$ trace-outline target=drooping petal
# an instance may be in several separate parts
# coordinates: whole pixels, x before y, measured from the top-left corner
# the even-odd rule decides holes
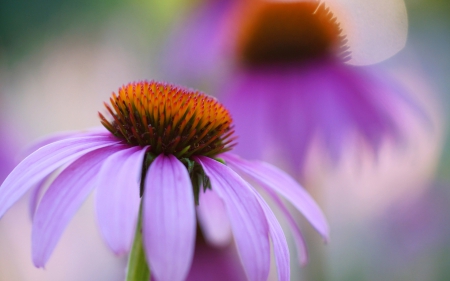
[[[28,190],[42,180],[56,169],[61,166],[72,161],[89,152],[100,148],[112,145],[117,142],[111,138],[105,137],[82,137],[64,140],[50,144],[39,149],[30,155],[21,162],[16,167],[7,177],[0,187],[0,219],[8,209]]]
[[[290,280],[290,261],[289,250],[287,242],[283,230],[276,217],[270,208],[261,196],[255,191],[255,195],[264,211],[269,227],[269,232],[271,237],[275,259],[277,267],[278,279],[280,281],[286,281]]]
[[[200,163],[211,182],[212,189],[221,197],[224,203],[228,214],[235,239],[244,268],[250,281],[266,280],[269,272],[270,262],[270,245],[268,237],[269,229],[265,214],[258,201],[251,187],[243,179],[227,166],[210,158],[198,156],[194,159]]]
[[[55,134],[48,136],[43,137],[36,140],[27,146],[25,148],[21,153],[21,155],[24,158],[37,150],[42,147],[55,142],[74,137],[78,135],[77,132],[73,131],[69,131],[65,132],[59,132]]]
[[[152,163],[147,173],[143,198],[143,237],[145,250],[152,274],[157,281],[171,281],[184,280],[188,274],[194,252],[196,228],[195,205],[191,181],[186,168],[178,159],[171,155],[167,156],[161,154]]]
[[[295,181],[291,177],[281,170],[267,163],[258,161],[247,161],[233,154],[227,153],[220,156],[231,166],[245,173],[251,177],[265,189],[271,189],[279,193],[295,206],[321,235],[327,241],[329,237],[329,227],[327,222],[323,213],[310,195]]]
[[[46,183],[46,179],[44,179],[33,188],[30,195],[29,204],[29,214],[31,219],[33,219],[35,212],[37,208],[39,199],[41,195]]]
[[[52,183],[47,191],[44,195],[34,216],[32,231],[32,255],[33,261],[36,267],[43,267],[48,260],[64,230],[70,220],[85,200],[96,184],[95,180],[101,167],[101,163],[107,157],[116,151],[122,148],[121,146],[113,146],[95,150],[81,157],[68,166],[65,170],[61,172],[58,176]]]
[[[53,172],[48,176],[39,182],[36,186],[32,188],[29,200],[29,210],[30,218],[33,219],[35,213],[38,206],[39,201],[42,197],[45,191],[52,181],[65,169],[68,165],[66,162],[66,164],[59,168]]]
[[[348,143],[356,137],[361,139],[376,156],[384,141],[391,140],[399,145],[405,136],[404,120],[398,115],[399,110],[411,113],[426,121],[424,112],[405,87],[388,76],[381,67],[357,67],[328,60],[314,62],[302,67],[285,69],[281,71],[259,70],[237,73],[221,95],[228,97],[227,107],[230,111],[236,124],[236,133],[239,137],[238,144],[233,151],[246,159],[260,159],[271,155],[274,147],[278,156],[286,159],[294,170],[304,173],[304,166],[307,162],[307,151],[317,143],[336,165],[341,159]],[[250,108],[255,112],[260,124],[253,126],[246,116],[245,108]],[[281,100],[278,93],[284,93]],[[256,145],[253,139],[256,135]]]
[[[408,25],[407,13],[404,0],[322,0],[328,6],[338,21],[348,42],[351,53],[351,58],[348,63],[356,65],[364,65],[376,63],[386,59],[394,55],[404,47],[406,42]]]
[[[229,244],[232,237],[231,228],[224,204],[221,198],[212,190],[206,190],[206,192],[200,192],[199,204],[197,207],[197,216],[206,240],[211,244],[217,246],[225,246]]]
[[[302,267],[308,263],[308,255],[307,250],[306,243],[300,230],[298,225],[288,209],[286,207],[279,197],[274,191],[270,189],[265,189],[280,209],[287,220],[290,229],[293,236],[296,247],[299,262]]]
[[[139,209],[140,195],[140,179],[146,148],[137,147],[133,147],[125,150],[120,151],[109,157],[103,163],[98,176],[98,181],[96,195],[96,203],[98,223],[102,234],[106,242],[115,254],[123,254],[128,252],[131,246],[135,230]]]

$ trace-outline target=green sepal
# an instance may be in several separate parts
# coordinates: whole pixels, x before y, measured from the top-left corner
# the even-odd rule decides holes
[[[188,158],[182,158],[180,161],[187,167],[189,175],[190,174],[193,172],[196,162],[191,160]]]
[[[152,153],[149,151],[147,151],[143,162],[143,166],[141,172],[140,191],[140,197],[142,198],[144,192],[145,186],[145,180],[148,169],[153,161],[155,160],[156,156]]]
[[[150,280],[151,274],[146,260],[145,253],[143,246],[142,235],[142,199],[141,204],[139,212],[138,222],[136,228],[135,235],[131,251],[129,255],[127,267],[126,277],[126,281],[144,281]]]
[[[225,159],[224,161],[222,158],[212,158],[215,160],[225,165],[226,165]]]
[[[207,189],[211,189],[211,184],[209,178],[204,171],[201,165],[198,163],[188,158],[183,158],[179,160],[186,166],[186,167],[188,171],[191,181],[193,189],[195,204],[198,205],[199,203],[199,193],[203,190],[204,193]]]

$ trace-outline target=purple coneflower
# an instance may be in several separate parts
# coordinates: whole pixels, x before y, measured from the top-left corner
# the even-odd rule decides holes
[[[289,160],[295,171],[301,171],[309,148],[314,140],[319,139],[333,161],[338,161],[345,146],[356,136],[364,140],[373,151],[377,151],[383,140],[389,139],[397,141],[402,137],[401,112],[406,108],[414,108],[404,89],[381,71],[374,68],[353,66],[348,64],[368,64],[384,59],[402,48],[406,37],[406,16],[403,1],[392,1],[390,13],[400,24],[390,32],[396,33],[397,38],[386,30],[385,36],[389,37],[384,46],[380,46],[381,42],[372,39],[373,47],[363,42],[370,33],[379,40],[386,37],[377,38],[378,29],[365,28],[364,22],[354,21],[362,26],[352,26],[344,16],[346,7],[338,5],[339,1],[248,1],[248,5],[241,10],[241,20],[237,22],[236,57],[239,69],[228,80],[229,87],[223,89],[222,94],[236,122],[240,143],[236,150],[245,157],[259,157],[269,144],[274,144],[281,149],[283,156]],[[361,8],[360,13],[373,20],[375,11],[365,13],[368,8],[385,8],[386,1],[360,1],[352,5]],[[256,126],[249,123],[245,109],[250,105],[257,121]],[[383,30],[384,25],[379,22],[371,22]],[[255,136],[258,142],[250,142],[250,135]],[[388,26],[391,18],[386,17]],[[363,34],[355,35],[358,31]]]
[[[197,218],[207,241],[217,245],[226,243],[233,234],[243,267],[249,280],[266,280],[270,266],[270,244],[271,240],[280,280],[289,280],[289,255],[285,237],[277,220],[268,205],[249,183],[242,179],[235,170],[247,175],[256,181],[281,208],[289,221],[303,261],[306,257],[302,237],[296,224],[277,194],[285,198],[305,216],[324,239],[328,239],[328,226],[322,213],[314,201],[300,185],[279,169],[266,163],[246,161],[228,152],[234,146],[233,126],[230,114],[217,100],[202,93],[156,82],[139,82],[120,87],[118,94],[113,93],[109,105],[105,103],[110,119],[100,114],[101,122],[106,129],[68,135],[35,151],[20,163],[5,180],[0,188],[0,217],[25,193],[34,187],[39,191],[45,184],[49,186],[39,203],[33,216],[32,239],[32,255],[34,264],[39,268],[45,265],[69,221],[92,190],[96,189],[96,206],[99,226],[105,241],[116,254],[131,252],[129,259],[128,279],[149,277],[141,267],[147,259],[153,278],[160,281],[183,280],[187,275],[193,259]]]
[[[224,36],[220,41],[230,43],[233,57],[227,58],[235,62],[235,71],[223,78],[227,86],[219,89],[218,93],[233,115],[240,140],[236,149],[239,154],[248,158],[261,158],[265,151],[274,144],[292,165],[295,171],[302,170],[306,155],[314,140],[320,140],[332,160],[338,160],[345,146],[352,142],[353,138],[362,139],[375,153],[384,140],[400,141],[403,136],[401,112],[416,108],[407,91],[379,68],[354,66],[372,64],[383,60],[393,55],[403,47],[406,41],[407,29],[406,9],[403,0],[357,0],[353,1],[279,0],[247,0],[234,2],[234,7],[229,14],[228,28],[221,27],[219,35]],[[203,47],[203,52],[208,53],[209,44],[200,44],[197,39],[196,44]],[[251,107],[252,119],[247,118]]]

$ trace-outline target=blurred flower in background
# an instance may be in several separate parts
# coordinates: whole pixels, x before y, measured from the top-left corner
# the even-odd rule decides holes
[[[422,122],[424,127],[428,125],[425,111],[407,88],[387,73],[385,67],[357,67],[351,65],[364,65],[376,63],[388,58],[402,49],[406,41],[407,29],[407,15],[403,0],[391,1],[280,1],[248,0],[244,1],[204,1],[179,28],[177,41],[172,37],[167,61],[170,67],[176,59],[181,74],[189,82],[191,74],[210,78],[211,72],[224,68],[224,61],[228,61],[228,75],[222,74],[215,92],[223,98],[233,114],[237,125],[236,129],[240,137],[237,151],[245,157],[258,158],[275,150],[276,157],[286,159],[294,174],[303,173],[306,159],[315,143],[320,143],[333,163],[337,163],[348,147],[365,147],[376,155],[384,142],[403,143],[408,141],[405,133],[408,127],[405,115],[418,116],[413,122]],[[258,142],[248,139],[256,134]],[[248,108],[252,109],[249,116]]]
[[[218,93],[224,96],[236,120],[237,130],[241,136],[237,150],[246,157],[258,157],[274,145],[279,151],[278,155],[288,160],[294,173],[303,172],[305,161],[312,144],[317,141],[323,146],[334,164],[340,159],[345,148],[354,145],[361,145],[360,140],[377,154],[382,142],[387,140],[400,141],[403,135],[404,122],[401,112],[409,109],[421,116],[420,110],[403,88],[380,69],[352,66],[347,64],[367,64],[381,61],[396,53],[406,43],[407,23],[406,12],[403,1],[354,1],[353,5],[339,1],[332,2],[306,1],[248,1],[235,15],[235,25],[229,29],[237,33],[235,46],[237,63],[236,72],[228,78],[229,85]],[[248,135],[256,133],[260,141],[256,144],[248,142]],[[243,109],[251,106],[255,123]],[[389,14],[378,14],[380,10],[390,10]],[[371,29],[374,24],[378,29]]]

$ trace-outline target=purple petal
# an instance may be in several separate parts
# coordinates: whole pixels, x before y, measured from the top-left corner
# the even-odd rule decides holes
[[[270,96],[263,90],[267,91],[264,81],[248,81],[242,78],[238,73],[235,78],[228,83],[222,94],[224,98],[224,103],[233,116],[233,120],[237,120],[236,125],[236,135],[240,137],[234,151],[247,159],[260,159],[264,153],[267,145],[275,134],[272,134],[272,126],[270,121],[274,118],[271,115],[273,107],[277,107],[277,104],[271,101],[267,96]],[[252,118],[248,118],[249,108],[251,108]],[[241,92],[246,94],[241,95]]]
[[[32,189],[29,201],[29,214],[31,219],[33,219],[35,212],[37,208],[40,197],[47,181],[48,180],[44,179]]]
[[[29,215],[32,220],[37,209],[39,202],[39,201],[47,188],[50,184],[70,163],[65,165],[64,165],[56,170],[48,176],[42,180],[34,187],[32,189],[29,200]]]
[[[269,227],[269,231],[272,241],[273,248],[279,281],[286,281],[290,280],[290,261],[289,250],[285,235],[277,219],[270,208],[261,196],[254,190],[255,195],[264,211]]]
[[[209,177],[214,192],[221,197],[225,204],[241,259],[248,277],[252,281],[266,280],[269,272],[270,264],[270,245],[268,237],[269,231],[269,227],[264,213],[253,190],[243,179],[227,166],[210,158],[199,156],[194,159],[201,164],[205,172]]]
[[[349,140],[361,137],[366,147],[376,154],[385,140],[391,140],[398,144],[405,140],[404,121],[397,112],[405,110],[426,121],[427,117],[423,109],[410,95],[407,89],[383,72],[383,67],[352,67],[328,58],[323,58],[304,64],[287,67],[273,67],[253,69],[243,69],[235,73],[221,93],[228,108],[232,114],[236,125],[236,132],[239,137],[239,143],[235,148],[239,155],[247,159],[262,159],[254,155],[269,157],[275,146],[277,156],[288,160],[292,170],[303,173],[307,159],[305,158],[310,147],[319,144],[335,164],[341,159]],[[255,126],[248,117],[248,108],[252,108],[252,116],[256,116],[259,121]],[[262,155],[263,150],[270,153]]]
[[[35,214],[32,230],[32,255],[35,266],[42,267],[46,264],[60,237],[63,231],[75,213],[95,186],[96,182],[95,180],[101,166],[101,162],[110,155],[121,148],[121,146],[115,146],[95,150],[81,157],[65,169],[52,183],[43,197]]]
[[[26,147],[25,148],[21,154],[24,158],[30,154],[34,152],[40,148],[49,144],[66,139],[75,137],[79,137],[79,132],[73,131],[66,131],[64,132],[60,132],[47,136],[37,139]]]
[[[115,143],[114,139],[106,137],[84,137],[80,138],[63,140],[50,144],[39,149],[26,158],[20,163],[16,167],[7,177],[0,187],[0,219],[8,209],[27,191],[42,180],[56,169],[61,166],[72,161],[89,152],[104,147],[109,146]]]
[[[219,248],[211,246],[208,244],[201,241],[197,240],[193,262],[186,280],[187,281],[247,281],[247,278],[239,258],[236,248],[233,243],[228,245],[229,246]]]
[[[95,128],[88,131],[65,131],[52,134],[38,139],[27,146],[21,154],[24,158],[28,155],[34,152],[38,149],[49,144],[62,140],[70,138],[77,138],[89,136],[106,136],[111,134],[105,129],[101,130],[99,128]]]
[[[170,281],[185,280],[192,262],[194,252],[196,229],[195,204],[191,181],[186,168],[181,162],[172,155],[166,156],[161,153],[153,162],[148,171],[145,182],[145,189],[143,199],[143,223],[144,245],[147,258],[151,268],[152,276],[159,281]]]
[[[229,18],[230,11],[234,8],[234,4],[239,1],[232,0],[218,1],[204,1],[197,7],[193,11],[187,18],[180,22],[175,31],[170,37],[163,56],[163,72],[166,72],[172,79],[188,81],[204,81],[206,77],[211,77],[226,61],[224,56],[227,52],[228,45],[232,42],[223,26]]]
[[[327,241],[329,238],[329,227],[323,213],[310,195],[295,181],[291,177],[281,170],[267,163],[258,161],[247,161],[233,154],[228,153],[220,156],[230,165],[247,174],[260,184],[262,188],[269,190],[269,188],[279,193],[283,196],[297,208],[323,237]]]
[[[232,236],[230,223],[228,218],[224,204],[222,200],[215,192],[211,190],[207,190],[206,192],[200,192],[199,204],[197,208],[197,213],[198,219],[204,234],[206,240],[211,244],[219,247],[228,245],[230,243]]]
[[[306,243],[300,230],[298,225],[293,217],[285,205],[274,191],[270,189],[265,189],[278,206],[283,213],[286,218],[288,223],[295,242],[299,261],[301,266],[305,266],[308,262],[308,255],[307,250]]]
[[[96,199],[97,215],[99,226],[104,239],[115,254],[122,254],[127,253],[130,249],[134,235],[139,210],[140,194],[140,179],[146,148],[137,147],[133,147],[116,153],[105,160],[99,172],[98,179]]]

